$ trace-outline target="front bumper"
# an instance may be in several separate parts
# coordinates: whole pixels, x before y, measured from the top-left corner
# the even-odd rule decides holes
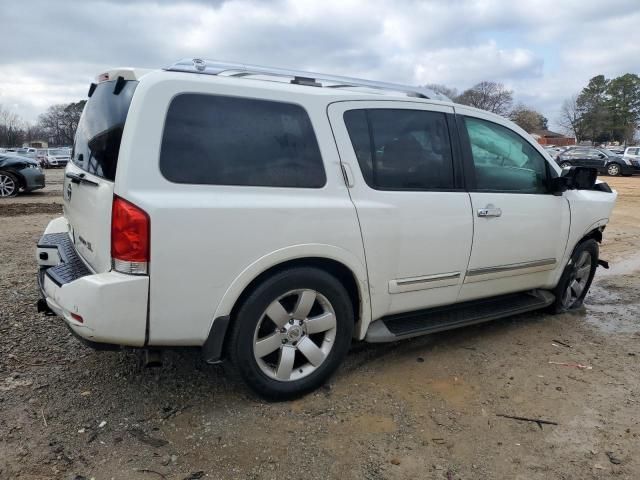
[[[60,217],[49,224],[43,236],[38,243],[37,256],[39,267],[39,284],[42,296],[49,309],[62,318],[74,333],[90,342],[132,346],[143,346],[145,342],[149,280],[147,276],[133,276],[111,271],[102,273],[94,273],[77,253],[68,232],[68,225],[64,217]]]
[[[20,175],[24,178],[24,183],[23,187],[26,192],[44,188],[45,186],[45,175],[40,169],[36,168],[25,168],[19,171]]]

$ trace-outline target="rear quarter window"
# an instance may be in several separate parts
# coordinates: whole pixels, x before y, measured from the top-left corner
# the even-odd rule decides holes
[[[316,138],[307,112],[300,105],[263,100],[200,94],[181,94],[173,99],[168,109],[162,141],[160,159],[160,171],[170,182],[195,184],[307,188],[322,188],[326,182],[324,167]]]

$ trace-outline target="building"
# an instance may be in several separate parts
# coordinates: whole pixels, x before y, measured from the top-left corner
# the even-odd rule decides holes
[[[540,130],[536,130],[530,133],[541,145],[545,145],[564,146],[575,145],[576,141],[574,137],[567,137],[559,133],[544,129]]]

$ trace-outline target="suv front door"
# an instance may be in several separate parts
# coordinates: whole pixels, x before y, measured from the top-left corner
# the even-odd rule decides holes
[[[456,106],[463,150],[465,154],[465,174],[473,211],[474,227],[473,247],[459,301],[543,287],[551,287],[553,274],[563,256],[569,234],[570,214],[567,198],[550,194],[546,185],[552,169],[543,156],[523,137],[506,126],[496,123],[493,117],[482,118],[482,114]]]
[[[419,102],[354,101],[333,103],[328,112],[352,201],[357,210],[365,250],[372,304],[372,319],[386,315],[452,303],[456,301],[470,254],[473,224],[469,195],[462,188],[460,157],[452,107]]]

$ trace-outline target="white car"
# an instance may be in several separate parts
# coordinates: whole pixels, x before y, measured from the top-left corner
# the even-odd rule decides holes
[[[51,148],[46,150],[43,161],[44,166],[49,167],[65,167],[70,160],[70,150],[66,148]]]
[[[181,346],[201,346],[207,363],[229,360],[253,390],[269,399],[289,398],[317,388],[336,370],[353,341],[389,342],[547,307],[559,313],[581,306],[598,264],[598,246],[617,196],[606,184],[595,182],[595,171],[578,167],[563,171],[548,158],[535,140],[512,122],[488,112],[439,100],[437,94],[423,89],[364,80],[195,59],[183,61],[162,70],[115,69],[101,74],[93,85],[77,131],[72,162],[67,165],[63,190],[65,214],[49,223],[37,247],[42,295],[38,308],[60,315],[75,334],[95,346],[132,346],[146,349]]]
[[[630,160],[636,166],[640,166],[640,147],[638,146],[633,146],[631,147],[627,147],[624,152],[623,159]]]

